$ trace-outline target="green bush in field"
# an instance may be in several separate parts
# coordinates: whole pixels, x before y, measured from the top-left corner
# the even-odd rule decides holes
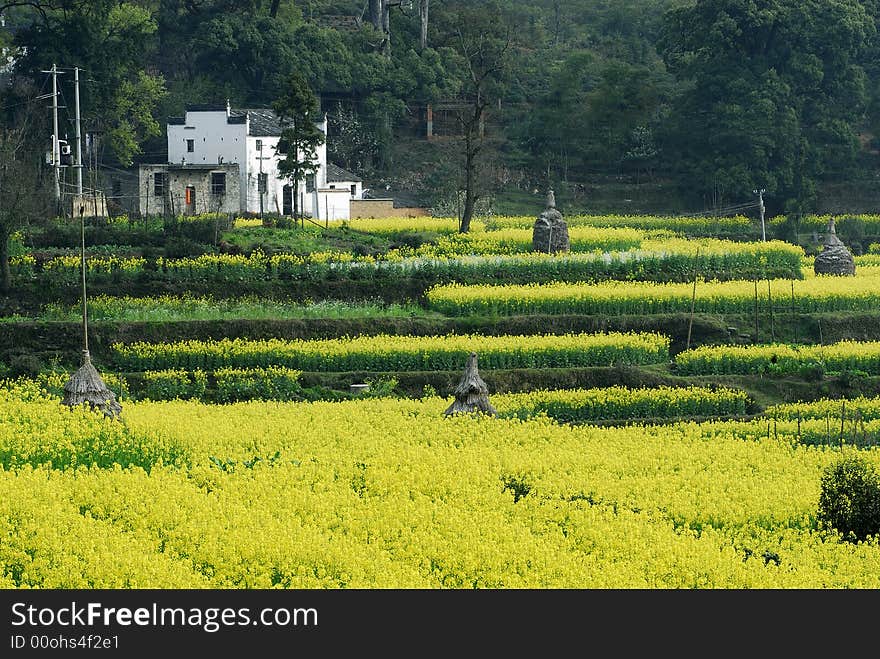
[[[847,541],[862,541],[873,535],[880,534],[880,477],[872,464],[864,457],[852,455],[840,459],[826,468],[822,476],[818,518],[821,527],[837,530]]]
[[[207,377],[204,371],[196,369],[191,372],[183,369],[165,369],[156,371],[148,371],[144,373],[143,378],[144,385],[141,393],[141,397],[153,400],[194,399],[202,398],[206,392],[207,384]]]
[[[216,384],[216,401],[223,403],[258,399],[287,401],[301,399],[302,387],[298,381],[301,371],[283,367],[253,368],[230,368],[218,368],[214,373]]]

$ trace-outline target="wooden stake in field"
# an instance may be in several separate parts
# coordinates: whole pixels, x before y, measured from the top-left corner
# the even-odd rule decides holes
[[[100,411],[107,417],[117,418],[121,411],[121,404],[117,401],[114,393],[107,388],[96,368],[91,364],[88,341],[86,282],[85,238],[84,229],[84,206],[79,208],[81,223],[82,313],[83,346],[81,367],[75,372],[64,386],[64,396],[62,400],[62,404],[72,407],[86,403],[93,409]]]
[[[699,248],[697,248],[694,263],[693,286],[690,312],[688,328],[687,341],[686,349],[690,349],[692,331],[692,327],[695,309],[695,303],[697,279],[698,270]]]
[[[488,387],[479,375],[477,367],[477,356],[476,352],[471,352],[468,359],[467,364],[461,379],[453,391],[455,399],[443,415],[448,416],[461,413],[470,413],[479,412],[493,417],[498,413],[488,400]]]
[[[757,278],[754,281],[754,309],[755,331],[753,343],[758,343],[759,338],[758,337],[759,330],[758,315],[758,301]]]

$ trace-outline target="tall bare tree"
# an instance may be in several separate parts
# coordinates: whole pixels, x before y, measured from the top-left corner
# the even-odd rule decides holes
[[[41,151],[30,142],[27,126],[7,127],[0,125],[0,291],[5,294],[11,290],[10,252],[9,245],[11,236],[17,230],[32,223],[45,220],[52,212],[52,196],[42,174]]]
[[[455,115],[461,129],[464,151],[464,178],[465,196],[459,232],[465,233],[469,231],[476,201],[478,197],[478,178],[485,137],[485,122],[486,110],[506,72],[511,41],[510,31],[503,22],[500,10],[494,1],[478,6],[464,6],[459,10],[455,27],[455,45],[462,62],[462,95],[467,101]]]
[[[419,5],[420,33],[420,49],[424,51],[427,47],[427,33],[429,9],[429,0],[420,0]]]
[[[391,57],[391,37],[390,14],[391,9],[395,7],[402,8],[410,3],[400,0],[369,0],[369,14],[370,22],[381,38],[377,46],[381,53],[387,57]],[[425,36],[422,41],[426,44],[427,14],[428,0],[420,0],[420,20],[424,22],[422,26]]]
[[[387,0],[369,0],[369,15],[371,24],[380,36],[380,41],[377,45],[378,49],[386,56],[390,56],[390,31],[389,14],[390,8]]]

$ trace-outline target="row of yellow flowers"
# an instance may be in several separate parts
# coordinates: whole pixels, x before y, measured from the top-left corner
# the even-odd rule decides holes
[[[778,311],[804,312],[870,310],[880,309],[880,269],[876,266],[861,266],[854,277],[810,276],[802,280],[778,279],[769,281],[698,281],[695,288],[693,283],[673,283],[609,281],[594,283],[576,283],[554,282],[535,284],[466,285],[453,283],[435,286],[426,293],[429,308],[451,316],[478,314],[533,314],[537,313],[634,314],[689,312],[692,304],[696,312],[719,313],[753,313],[756,303],[764,310],[771,302]]]
[[[228,366],[251,368],[256,367],[281,366],[308,371],[392,371],[457,370],[463,368],[471,351],[478,353],[480,366],[487,368],[542,368],[656,363],[668,360],[669,338],[652,332],[638,333],[605,332],[593,334],[510,336],[460,335],[424,336],[375,335],[316,340],[286,339],[249,340],[236,338],[213,341],[192,340],[168,343],[116,343],[111,346],[113,364],[124,371],[140,371],[172,368],[195,369],[210,369]]]

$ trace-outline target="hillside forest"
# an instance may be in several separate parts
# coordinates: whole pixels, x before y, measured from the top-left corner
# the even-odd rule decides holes
[[[19,130],[36,160],[42,158],[52,130],[47,69],[61,67],[62,121],[68,122],[73,106],[72,67],[83,70],[81,102],[84,130],[100,138],[90,156],[98,167],[126,168],[165,158],[165,120],[183,113],[186,104],[230,102],[234,107],[269,107],[279,95],[286,75],[295,70],[305,77],[330,120],[328,147],[331,161],[361,176],[369,187],[444,214],[454,213],[467,175],[466,157],[474,157],[477,208],[497,212],[540,208],[543,190],[552,185],[562,206],[572,210],[680,212],[730,209],[754,202],[755,189],[765,190],[768,214],[824,211],[835,189],[853,204],[871,205],[868,193],[877,177],[880,113],[877,23],[880,13],[876,0],[345,0],[15,0],[0,2],[0,43],[7,57],[0,88],[0,120],[5,138]],[[429,117],[434,139],[426,139]]]

